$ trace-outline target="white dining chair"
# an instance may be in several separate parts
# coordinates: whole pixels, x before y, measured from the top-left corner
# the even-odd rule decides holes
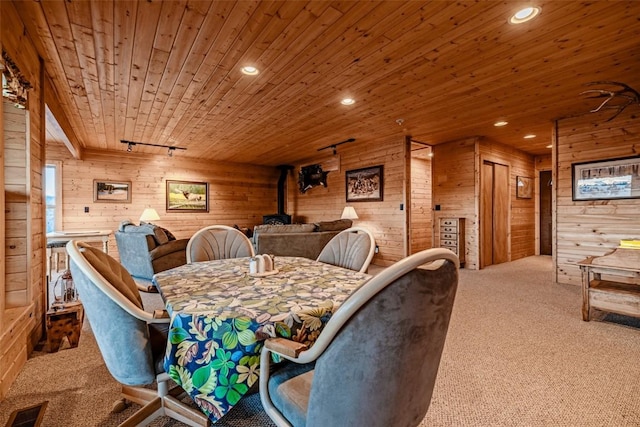
[[[192,236],[187,244],[186,251],[186,259],[188,264],[195,262],[223,259],[255,256],[253,245],[250,240],[240,230],[224,225],[213,225],[201,229]]]
[[[375,248],[375,239],[370,231],[361,227],[352,227],[344,230],[330,240],[318,256],[317,261],[326,263],[361,272],[366,272],[373,257]]]

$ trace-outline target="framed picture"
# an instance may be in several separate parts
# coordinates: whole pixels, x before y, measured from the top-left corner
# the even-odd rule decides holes
[[[383,201],[383,165],[347,171],[345,175],[346,193],[346,202],[371,201]]]
[[[618,158],[600,161],[576,163],[572,164],[572,197],[574,201],[640,198],[640,155],[631,157]]]
[[[93,180],[93,202],[110,203],[131,203],[131,181],[121,181],[99,180]]]
[[[533,192],[533,179],[528,177],[516,176],[516,197],[522,199],[531,199]]]
[[[166,208],[167,212],[175,211],[184,212],[209,212],[208,193],[208,183],[204,182],[182,181],[171,181],[167,180],[166,185]]]

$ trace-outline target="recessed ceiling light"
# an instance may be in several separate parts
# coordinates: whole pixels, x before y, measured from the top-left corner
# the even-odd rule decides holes
[[[531,139],[536,137],[536,135],[534,134],[528,134],[523,137],[525,139]]]
[[[518,24],[526,22],[536,17],[540,13],[541,9],[540,7],[527,7],[520,10],[513,15],[508,21],[512,24]]]
[[[550,144],[551,145],[547,145],[546,148],[550,148],[554,147]]]
[[[505,126],[509,123],[506,121],[498,121],[494,123],[495,128],[496,127],[500,127]]]
[[[255,67],[251,66],[246,66],[241,68],[241,72],[244,74],[249,75],[255,75],[259,74],[259,70]]]
[[[345,98],[341,100],[341,104],[346,105],[351,105],[355,103],[355,100],[351,98]]]

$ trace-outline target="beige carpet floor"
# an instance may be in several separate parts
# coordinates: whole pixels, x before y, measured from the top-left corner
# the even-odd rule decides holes
[[[480,271],[460,270],[460,283],[446,344],[430,409],[421,426],[587,426],[640,426],[640,328],[603,321],[604,313],[590,322],[582,322],[580,313],[581,295],[579,287],[553,284],[550,257],[531,257],[510,263],[490,267]],[[85,324],[78,349],[69,348],[53,354],[37,353],[29,360],[4,401],[0,403],[0,426],[4,426],[13,410],[48,400],[43,426],[115,426],[136,409],[135,405],[122,414],[110,414],[111,404],[118,398],[119,386],[110,376],[104,366],[89,327]],[[252,427],[273,425],[261,409],[259,395],[255,394],[245,399],[216,425]],[[150,308],[161,303],[157,294],[145,294],[145,301]],[[160,418],[152,426],[179,426],[183,424]],[[630,325],[640,325],[631,318]],[[408,366],[395,369],[412,369]]]

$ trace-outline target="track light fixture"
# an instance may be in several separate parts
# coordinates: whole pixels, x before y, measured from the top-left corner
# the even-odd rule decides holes
[[[337,146],[343,144],[356,141],[355,140],[355,138],[349,138],[349,139],[324,147],[321,148],[316,151],[319,151],[331,148],[333,152],[333,156],[337,154]]]
[[[121,143],[127,144],[127,152],[132,152],[133,146],[138,145],[151,146],[156,147],[167,148],[168,152],[167,153],[169,157],[172,157],[175,150],[186,150],[186,148],[159,144],[146,143],[142,142],[136,142],[125,140],[121,140]]]

